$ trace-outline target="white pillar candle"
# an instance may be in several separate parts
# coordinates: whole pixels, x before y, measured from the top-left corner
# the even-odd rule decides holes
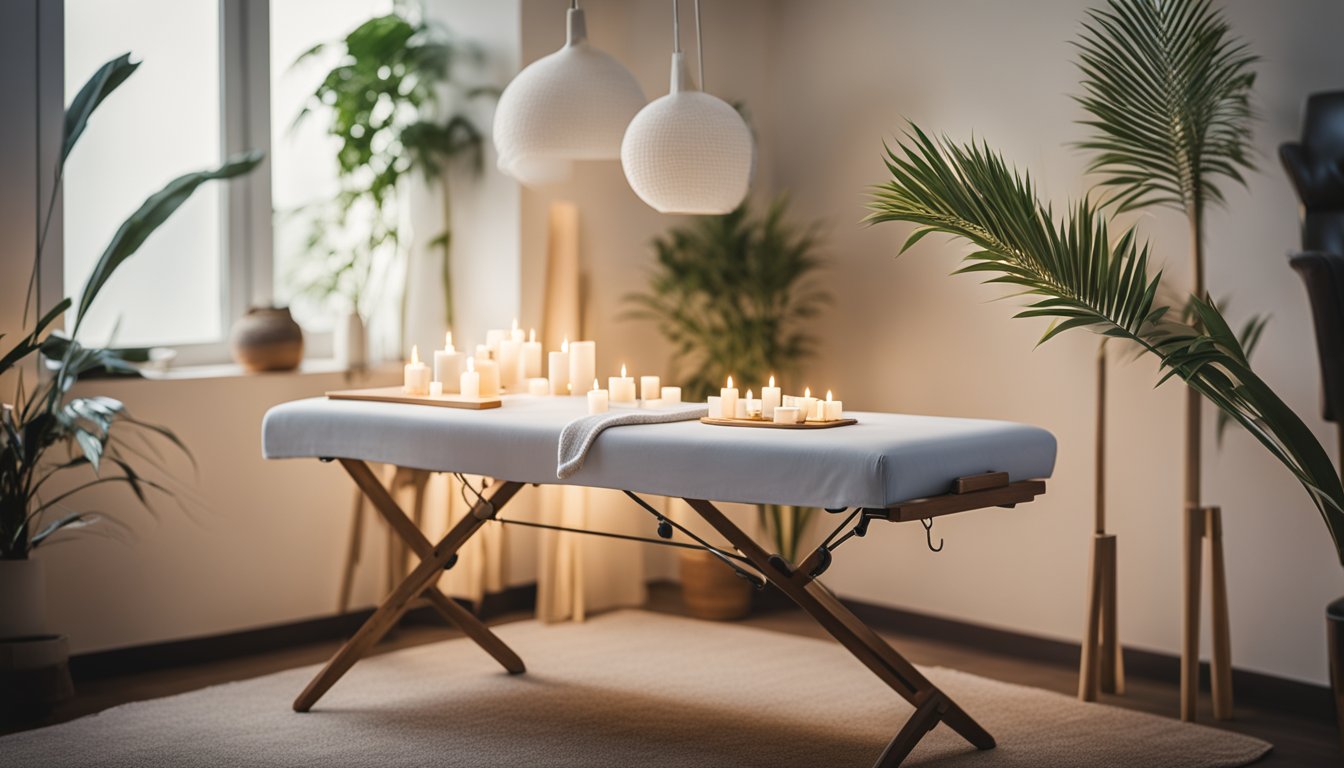
[[[459,386],[460,394],[465,398],[472,399],[476,399],[480,398],[480,388],[481,380],[480,373],[475,370],[475,358],[467,358],[467,369],[460,375],[459,382]]]
[[[779,424],[795,424],[800,421],[800,417],[799,409],[795,406],[781,406],[775,408],[772,415],[773,422]]]
[[[551,395],[570,395],[569,378],[570,365],[569,360],[569,342],[565,337],[560,351],[553,351],[548,354],[548,369],[549,389]]]
[[[429,385],[429,395],[432,397],[442,397],[444,394],[444,382],[440,381],[431,381]]]
[[[500,394],[500,377],[498,364],[492,360],[478,360],[476,364],[476,371],[479,375],[479,397],[486,398],[497,398]]]
[[[725,418],[734,418],[737,411],[738,390],[733,387],[732,376],[727,376],[727,386],[721,389],[722,411]]]
[[[404,366],[404,390],[407,394],[416,395],[424,395],[428,394],[431,377],[431,371],[427,365],[418,358],[418,346],[413,345],[411,361]]]
[[[508,337],[500,342],[495,360],[498,365],[501,389],[517,393],[522,387],[522,377],[520,373],[521,351],[522,342]]]
[[[769,419],[773,418],[774,411],[781,403],[782,394],[780,388],[775,386],[775,379],[772,375],[769,380],[769,385],[762,390],[761,399],[761,414],[764,418]]]
[[[660,377],[656,376],[640,376],[640,399],[647,400],[659,399],[661,394],[661,386]]]
[[[542,377],[542,343],[535,340],[535,329],[531,329],[528,340],[522,344],[522,360],[523,376],[529,379]]]
[[[577,394],[584,392],[589,382],[596,378],[595,351],[595,341],[576,341],[569,344],[569,372],[570,394]]]
[[[545,396],[549,394],[549,380],[541,377],[532,377],[527,380],[527,393],[534,396]]]
[[[718,396],[709,396],[707,400],[708,408],[708,417],[713,418],[723,418],[722,402],[722,398]]]
[[[525,337],[523,331],[520,329],[518,319],[514,317],[512,324],[509,337],[512,340],[520,343],[524,342]]]
[[[667,404],[682,403],[682,392],[680,387],[669,387],[665,386],[660,389],[660,398]]]
[[[833,400],[831,391],[827,390],[826,400],[818,405],[823,406],[822,419],[829,421],[839,420],[842,416],[843,410],[843,405],[842,401]]]
[[[609,404],[609,395],[607,390],[598,388],[598,382],[595,378],[592,383],[593,387],[587,394],[588,414],[597,414],[607,412]]]
[[[625,364],[621,368],[621,375],[617,377],[609,377],[610,400],[614,403],[634,402],[636,398],[635,378],[627,376]]]
[[[796,398],[796,404],[800,412],[800,421],[810,420],[815,418],[815,408],[816,398],[810,397],[810,388],[807,388],[803,397]]]
[[[453,393],[458,392],[461,371],[463,362],[463,354],[456,351],[452,339],[451,330],[445,336],[445,349],[434,351],[434,380],[442,384],[444,392]]]

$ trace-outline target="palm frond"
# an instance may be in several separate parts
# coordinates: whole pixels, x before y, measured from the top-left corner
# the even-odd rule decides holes
[[[1324,518],[1344,564],[1344,489],[1327,453],[1299,417],[1252,371],[1244,348],[1213,302],[1194,295],[1190,299],[1197,320],[1189,324],[1155,301],[1162,275],[1148,277],[1148,250],[1130,229],[1112,239],[1105,219],[1091,203],[1081,201],[1057,219],[1051,207],[1039,201],[1029,175],[1012,168],[986,145],[958,145],[945,139],[933,140],[913,124],[897,149],[887,148],[886,164],[893,180],[872,189],[868,222],[907,221],[916,225],[902,251],[934,231],[963,239],[974,247],[960,272],[981,274],[988,282],[1012,285],[1034,300],[1017,316],[1050,318],[1053,322],[1042,341],[1071,328],[1085,327],[1103,335],[1129,340],[1158,359],[1164,378],[1178,377],[1241,425],[1298,479]]]

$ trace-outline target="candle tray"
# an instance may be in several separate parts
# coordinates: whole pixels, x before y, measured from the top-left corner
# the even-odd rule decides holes
[[[401,386],[332,391],[325,394],[328,399],[385,402],[477,410],[499,408],[503,404],[499,398],[465,398],[457,394],[445,394],[437,397],[428,395],[414,395],[406,393]]]
[[[791,424],[778,423],[762,418],[743,419],[733,418],[721,418],[705,416],[700,419],[702,423],[719,426],[750,427],[784,429],[826,429],[857,424],[857,420],[852,418],[843,418],[831,421],[813,421]]]

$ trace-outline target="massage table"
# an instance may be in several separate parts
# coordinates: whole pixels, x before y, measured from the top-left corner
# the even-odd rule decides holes
[[[799,430],[713,426],[695,420],[608,428],[594,441],[582,465],[564,484],[621,490],[656,520],[658,537],[647,541],[706,549],[760,588],[769,582],[783,592],[880,679],[916,708],[875,765],[898,766],[923,736],[941,721],[982,751],[996,746],[992,736],[818,581],[841,542],[867,533],[871,521],[923,521],[927,529],[937,516],[984,508],[1011,507],[1042,494],[1055,462],[1055,439],[1042,429],[1008,422],[860,412],[855,425],[829,429]],[[499,514],[525,484],[557,484],[557,444],[564,426],[586,414],[585,398],[505,396],[499,409],[474,410],[317,398],[290,402],[272,408],[263,419],[263,453],[268,459],[311,458],[338,462],[420,561],[293,702],[294,710],[305,713],[422,597],[513,674],[525,672],[524,662],[473,614],[437,589],[438,574],[456,564],[458,549],[489,521],[512,522]],[[422,534],[370,469],[368,462],[490,478],[466,515],[435,544]],[[840,523],[826,540],[794,564],[768,551],[720,511],[715,502],[825,507]],[[709,543],[665,516],[638,494],[679,497],[729,544]],[[691,541],[671,541],[673,526]]]

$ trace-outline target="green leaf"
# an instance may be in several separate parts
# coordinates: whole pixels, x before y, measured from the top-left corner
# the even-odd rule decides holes
[[[129,52],[103,64],[78,92],[65,112],[63,132],[62,165],[68,157],[96,108],[140,66],[139,62],[131,63]]]
[[[81,323],[105,283],[124,262],[138,250],[148,237],[172,215],[195,191],[202,184],[211,180],[232,178],[251,171],[262,161],[263,153],[254,151],[229,158],[224,164],[212,170],[192,172],[176,178],[145,200],[138,210],[122,224],[92,270],[82,292],[71,337],[76,337]]]

